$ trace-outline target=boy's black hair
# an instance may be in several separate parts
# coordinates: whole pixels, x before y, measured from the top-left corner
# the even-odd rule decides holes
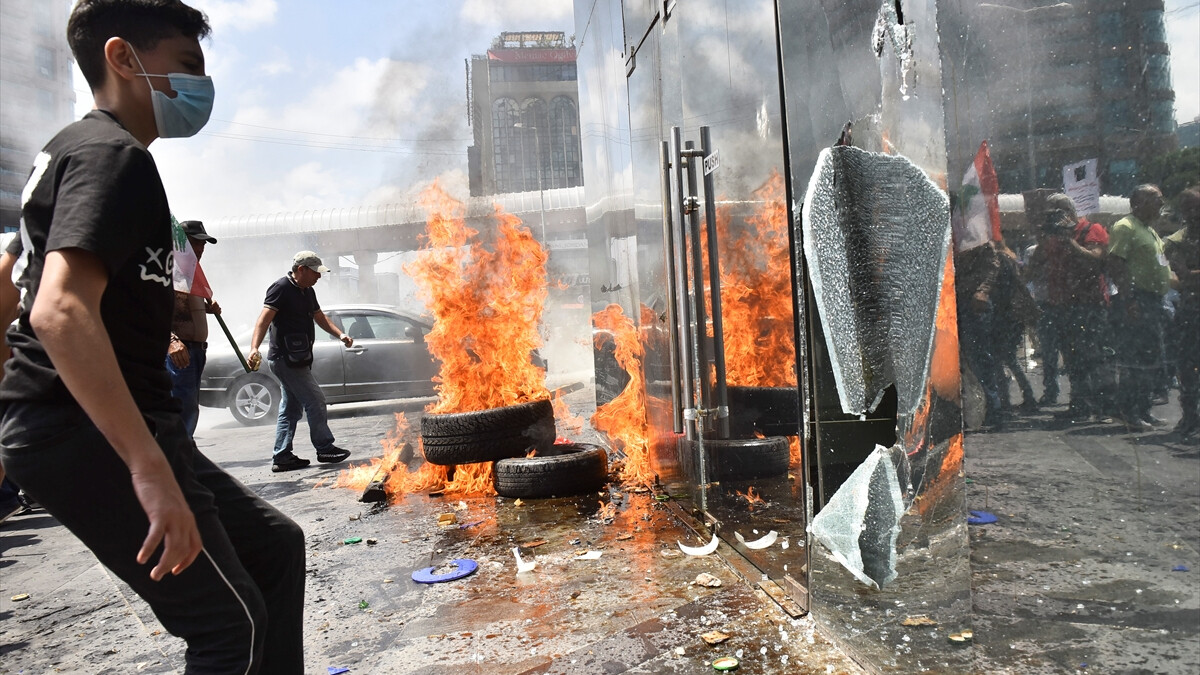
[[[154,49],[160,40],[180,34],[186,37],[200,39],[209,36],[210,28],[206,15],[178,0],[79,0],[72,11],[67,28],[67,39],[79,67],[92,90],[96,90],[103,85],[107,71],[104,49],[106,42],[114,36],[128,40],[137,50],[148,51]]]

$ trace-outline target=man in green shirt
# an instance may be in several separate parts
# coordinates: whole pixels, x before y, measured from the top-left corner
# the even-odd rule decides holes
[[[1154,185],[1139,185],[1130,196],[1131,213],[1112,226],[1109,248],[1109,271],[1118,291],[1115,297],[1113,318],[1117,340],[1118,406],[1128,428],[1134,431],[1146,431],[1163,422],[1151,414],[1154,377],[1161,366],[1164,314],[1163,299],[1170,286],[1171,272],[1164,254],[1164,243],[1149,224],[1157,218],[1163,203],[1161,191]]]

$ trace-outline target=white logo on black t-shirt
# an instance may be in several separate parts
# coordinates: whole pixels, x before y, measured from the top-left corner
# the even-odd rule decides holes
[[[145,247],[148,257],[146,263],[139,266],[141,279],[159,283],[166,287],[173,287],[173,268],[174,258],[166,248],[153,249],[149,247]],[[148,271],[148,265],[155,266],[154,271]],[[156,274],[157,271],[162,271],[162,275]],[[165,256],[163,251],[167,252]]]

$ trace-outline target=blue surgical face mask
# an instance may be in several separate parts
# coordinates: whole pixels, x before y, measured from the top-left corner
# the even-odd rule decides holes
[[[152,101],[158,136],[162,138],[180,138],[193,136],[203,128],[211,115],[215,94],[212,77],[175,73],[163,75],[147,73],[135,51],[134,56],[142,70],[141,76],[146,77],[152,93]],[[178,94],[174,99],[165,93],[154,88],[148,81],[153,77],[168,77],[171,88]]]

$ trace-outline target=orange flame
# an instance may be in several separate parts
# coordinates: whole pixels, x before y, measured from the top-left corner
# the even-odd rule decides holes
[[[744,499],[751,508],[756,505],[765,504],[766,502],[761,497],[756,489],[752,486],[750,486],[745,493],[735,490],[736,495]]]
[[[601,521],[614,519],[617,512],[616,505],[611,502],[606,503],[602,501],[599,502],[600,507],[597,513],[597,519]]]
[[[794,337],[788,223],[783,176],[774,169],[768,179],[753,195],[760,204],[742,228],[734,228],[727,208],[719,209],[717,215],[721,268],[721,295],[727,383],[734,386],[792,387],[797,385]]]
[[[593,326],[597,330],[596,341],[605,340],[610,334],[615,342],[614,356],[617,362],[630,376],[629,382],[618,396],[596,410],[591,419],[594,428],[605,433],[627,456],[619,474],[621,482],[627,484],[650,484],[655,476],[650,459],[646,401],[642,365],[644,349],[632,320],[625,315],[620,305],[612,304],[593,315]]]
[[[438,399],[426,409],[433,414],[483,410],[549,398],[544,370],[532,364],[531,353],[542,345],[538,328],[548,291],[546,264],[549,255],[519,218],[495,208],[496,228],[484,234],[492,248],[484,247],[479,231],[465,225],[465,207],[436,182],[421,194],[420,203],[428,211],[426,234],[417,259],[404,266],[436,320],[425,340],[431,355],[441,363],[434,381]],[[440,489],[448,493],[494,495],[492,462],[445,467],[424,462],[416,472],[393,470],[410,433],[397,414],[397,425],[384,441],[385,458],[345,472],[345,486],[366,486],[382,465],[389,467],[385,488],[390,498],[416,491]]]

